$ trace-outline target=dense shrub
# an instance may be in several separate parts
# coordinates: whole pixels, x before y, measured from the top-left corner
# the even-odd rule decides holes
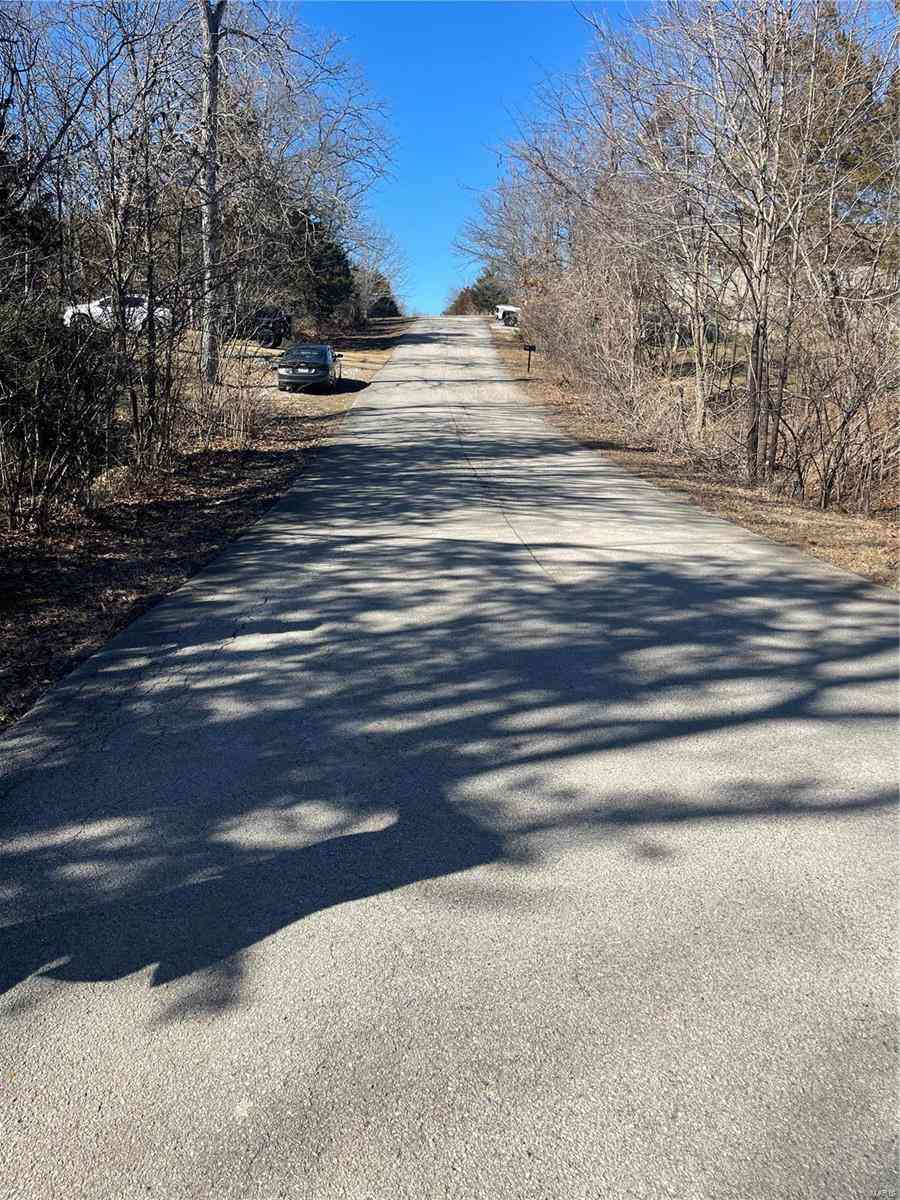
[[[45,526],[53,508],[64,502],[85,506],[90,503],[92,483],[109,464],[112,430],[117,403],[122,393],[122,372],[107,335],[98,331],[86,334],[65,328],[58,315],[39,305],[0,305],[0,493],[9,529],[29,524]]]

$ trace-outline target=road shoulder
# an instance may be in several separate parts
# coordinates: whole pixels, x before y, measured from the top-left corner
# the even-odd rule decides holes
[[[544,412],[551,423],[586,448],[596,451],[641,479],[686,498],[702,510],[728,520],[745,529],[888,588],[900,589],[900,549],[898,545],[898,509],[868,518],[835,510],[824,511],[770,494],[766,489],[743,487],[716,477],[712,472],[703,472],[688,458],[650,444],[634,443],[573,385],[561,383],[538,354],[533,356],[530,374],[518,331],[490,324],[496,350],[513,383]]]

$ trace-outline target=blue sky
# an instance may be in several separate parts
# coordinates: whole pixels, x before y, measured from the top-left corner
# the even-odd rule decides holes
[[[313,29],[333,32],[347,39],[346,53],[362,67],[375,94],[389,106],[389,125],[397,144],[392,175],[371,197],[370,209],[398,238],[408,263],[406,299],[411,312],[440,313],[450,288],[471,278],[476,271],[456,256],[451,245],[467,215],[474,210],[477,193],[498,177],[497,147],[515,134],[515,113],[527,110],[535,87],[547,74],[570,70],[582,60],[589,46],[589,29],[571,3],[509,0],[438,2],[422,0],[304,0],[299,11],[300,22]]]

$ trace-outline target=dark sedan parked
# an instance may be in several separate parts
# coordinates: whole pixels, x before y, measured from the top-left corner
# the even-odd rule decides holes
[[[335,353],[329,344],[306,344],[298,343],[288,349],[277,361],[275,365],[278,375],[278,386],[280,390],[293,391],[314,386],[326,386],[333,389],[341,377],[341,355]]]

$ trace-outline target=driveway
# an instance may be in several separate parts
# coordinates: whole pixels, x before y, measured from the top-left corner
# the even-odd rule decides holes
[[[0,1085],[0,1196],[24,1200],[233,1198],[534,1200],[874,1200],[894,1196],[893,1171],[897,608],[895,596],[705,514],[560,437],[502,374],[484,322],[448,318],[420,320],[294,492],[202,574],[143,617],[52,692],[0,742]]]

